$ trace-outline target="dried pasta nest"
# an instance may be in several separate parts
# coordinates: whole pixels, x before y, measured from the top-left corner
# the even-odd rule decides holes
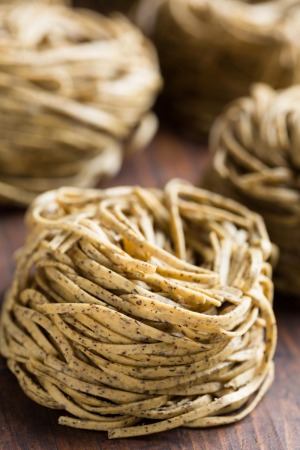
[[[276,325],[272,307],[273,287],[269,259],[271,246],[262,218],[236,202],[174,179],[162,190],[137,187],[121,187],[104,190],[89,190],[66,188],[44,194],[35,201],[27,216],[30,232],[24,247],[18,253],[16,271],[12,285],[6,296],[1,319],[1,351],[26,394],[40,404],[66,411],[59,419],[60,424],[84,429],[107,430],[110,438],[125,437],[154,433],[181,426],[204,427],[231,423],[243,418],[255,407],[273,380],[273,357],[276,340]]]
[[[300,87],[296,86],[277,92],[266,85],[259,84],[254,86],[251,92],[251,96],[236,100],[216,122],[211,132],[211,149],[213,156],[212,166],[206,177],[205,185],[216,191],[237,199],[263,215],[272,241],[276,243],[281,251],[275,281],[280,289],[288,293],[300,296],[300,280],[299,276],[300,256],[300,156],[299,148],[300,136],[299,122],[300,118]]]
[[[114,175],[120,167],[125,153],[145,145],[156,130],[156,118],[149,112],[160,85],[160,78],[155,51],[150,43],[134,26],[121,16],[108,18],[87,10],[73,10],[61,4],[49,4],[45,1],[0,5],[0,117],[1,121],[0,142],[0,202],[28,204],[38,193],[65,185],[88,187],[95,185],[103,176]]]
[[[156,0],[155,9],[149,1],[143,0],[138,10],[137,21],[153,39],[158,49],[162,71],[165,81],[164,97],[168,110],[173,116],[173,121],[180,125],[183,131],[194,138],[199,138],[199,133],[207,132],[214,118],[222,111],[225,104],[241,95],[247,95],[251,82],[264,82],[278,88],[289,86],[300,81],[299,55],[300,43],[300,0],[251,1],[235,0]]]

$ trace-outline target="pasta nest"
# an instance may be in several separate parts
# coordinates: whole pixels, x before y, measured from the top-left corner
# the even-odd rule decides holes
[[[213,157],[211,169],[206,178],[206,186],[237,199],[263,215],[272,241],[276,243],[281,251],[275,279],[279,288],[288,293],[299,295],[300,289],[299,271],[300,257],[300,157],[299,147],[300,87],[296,86],[277,92],[266,85],[258,84],[253,87],[250,96],[236,100],[216,122],[212,129],[210,142]]]
[[[244,418],[257,404],[273,380],[273,357],[276,340],[276,325],[272,307],[273,289],[269,259],[271,246],[262,218],[234,201],[173,179],[163,190],[135,187],[120,187],[103,190],[89,190],[66,188],[40,195],[26,216],[30,231],[24,247],[17,254],[17,266],[12,286],[7,293],[1,318],[1,351],[26,394],[35,401],[51,408],[64,409],[70,414],[59,417],[59,424],[85,429],[108,430],[110,438],[134,436],[158,432],[181,426],[202,427],[231,423]]]
[[[91,187],[104,177],[115,174],[119,169],[125,154],[136,148],[141,148],[149,141],[156,129],[156,118],[149,112],[161,82],[155,51],[150,43],[135,26],[120,15],[109,18],[88,10],[74,10],[63,5],[39,2],[0,5],[0,115],[1,121],[0,144],[0,202],[10,202],[27,205],[38,193],[65,185]]]
[[[278,0],[259,2],[240,0],[157,0],[154,7],[144,0],[137,11],[136,20],[153,39],[158,49],[163,76],[165,80],[164,97],[168,113],[173,115],[173,121],[179,125],[185,133],[199,140],[199,133],[207,132],[214,118],[222,112],[224,105],[236,98],[247,94],[251,82],[264,82],[278,88],[285,87],[300,81],[299,59],[300,39],[299,27],[300,21],[300,0]]]

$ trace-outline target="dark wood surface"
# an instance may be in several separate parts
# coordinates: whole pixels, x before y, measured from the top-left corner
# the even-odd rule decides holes
[[[127,13],[132,7],[136,2],[136,0],[71,0],[71,4],[76,7],[93,9],[105,14],[105,13],[109,13],[118,11],[120,12]]]
[[[75,7],[82,8],[86,8],[95,10],[103,14],[109,14],[117,12],[120,12],[127,15],[135,6],[138,2],[138,0],[70,0],[70,3]],[[152,1],[154,0],[149,0]]]
[[[0,450],[92,450],[96,449],[131,450],[219,450],[300,450],[300,309],[295,301],[278,297],[275,301],[275,308],[278,322],[279,338],[276,356],[276,380],[265,397],[252,414],[236,425],[204,430],[177,429],[153,436],[113,441],[109,441],[105,432],[81,431],[57,425],[58,412],[39,406],[26,397],[20,389],[16,380],[6,367],[4,359],[0,358]],[[137,184],[162,187],[166,181],[175,176],[187,179],[194,183],[198,182],[200,173],[207,158],[205,147],[184,143],[169,133],[162,131],[146,151],[136,154],[126,161],[121,172],[114,180],[106,181],[103,186],[123,184]],[[25,234],[25,228],[23,224],[23,211],[11,209],[0,209],[0,291],[1,299],[10,282],[14,268],[12,257],[15,250],[22,245]]]

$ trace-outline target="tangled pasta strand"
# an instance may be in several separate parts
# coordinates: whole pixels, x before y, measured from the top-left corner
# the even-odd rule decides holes
[[[201,133],[208,132],[214,118],[221,113],[225,105],[234,99],[247,94],[250,84],[254,82],[263,82],[278,88],[285,87],[299,82],[300,78],[300,35],[299,31],[300,17],[300,0],[280,0],[249,2],[241,0],[157,0],[153,3],[144,0],[138,9],[136,20],[154,41],[158,51],[162,72],[165,82],[163,94],[168,113],[173,115],[173,121],[187,134],[198,140]]]
[[[65,185],[88,187],[95,185],[103,177],[115,174],[120,168],[124,155],[137,148],[143,147],[152,137],[157,125],[156,117],[149,112],[160,85],[160,77],[155,53],[149,41],[131,24],[121,16],[107,18],[91,11],[83,10],[77,11],[62,5],[43,2],[24,2],[26,3],[0,5],[0,116],[1,122],[0,145],[0,202],[9,203],[28,204],[38,193]]]
[[[263,215],[272,241],[276,243],[281,251],[275,280],[279,288],[285,292],[298,296],[300,291],[299,267],[300,263],[300,157],[299,148],[300,88],[297,86],[277,92],[268,86],[259,84],[253,87],[250,97],[242,98],[234,102],[216,122],[211,132],[211,149],[213,156],[212,166],[206,178],[205,185],[216,191],[221,192],[242,202]]]
[[[271,384],[273,377],[273,356],[276,343],[276,325],[272,307],[273,288],[269,261],[271,245],[261,217],[235,202],[174,179],[163,190],[122,187],[103,190],[87,190],[64,188],[41,195],[33,204],[27,216],[30,233],[24,246],[18,254],[17,267],[12,285],[7,294],[1,318],[0,337],[1,351],[26,394],[35,401],[51,408],[64,409],[70,414],[59,417],[59,424],[88,429],[108,430],[110,438],[149,434],[181,426],[202,427],[231,423],[241,419],[253,409]],[[149,419],[149,424],[138,424]]]

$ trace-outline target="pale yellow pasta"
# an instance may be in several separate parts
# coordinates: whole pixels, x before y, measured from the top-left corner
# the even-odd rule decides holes
[[[181,131],[196,139],[204,132],[208,132],[213,120],[221,113],[228,102],[243,95],[247,95],[249,87],[253,82],[263,82],[278,88],[289,86],[300,82],[300,0],[140,0],[136,15],[136,21],[154,42],[157,48],[164,80],[164,104],[166,112]]]
[[[276,92],[267,85],[257,84],[252,88],[250,96],[239,99],[228,107],[227,111],[217,120],[211,131],[210,144],[213,159],[210,170],[205,178],[204,184],[211,189],[237,199],[259,213],[264,217],[272,241],[278,245],[280,252],[279,260],[275,274],[275,284],[284,292],[298,296],[300,292],[299,266],[300,262],[300,189],[299,175],[300,167],[299,136],[300,92],[299,86]]]
[[[16,270],[12,285],[6,296],[1,318],[0,336],[1,352],[25,393],[36,402],[49,407],[65,410],[67,415],[60,416],[59,423],[73,427],[108,431],[110,438],[150,434],[180,426],[197,427],[215,426],[240,420],[253,409],[271,384],[273,377],[273,358],[276,342],[276,324],[272,308],[273,288],[269,259],[272,249],[264,224],[259,216],[238,203],[178,180],[171,180],[163,190],[123,187],[100,190],[64,188],[46,193],[37,198],[27,213],[29,232],[25,245],[18,253]]]
[[[157,60],[153,47],[137,28],[121,15],[108,18],[92,11],[71,9],[59,1],[27,1],[0,3],[0,117],[1,121],[0,142],[0,203],[28,204],[38,193],[65,185],[84,187],[94,186],[105,177],[114,175],[118,171],[125,156],[134,150],[142,148],[149,142],[157,127],[157,119],[150,111],[161,83]]]

